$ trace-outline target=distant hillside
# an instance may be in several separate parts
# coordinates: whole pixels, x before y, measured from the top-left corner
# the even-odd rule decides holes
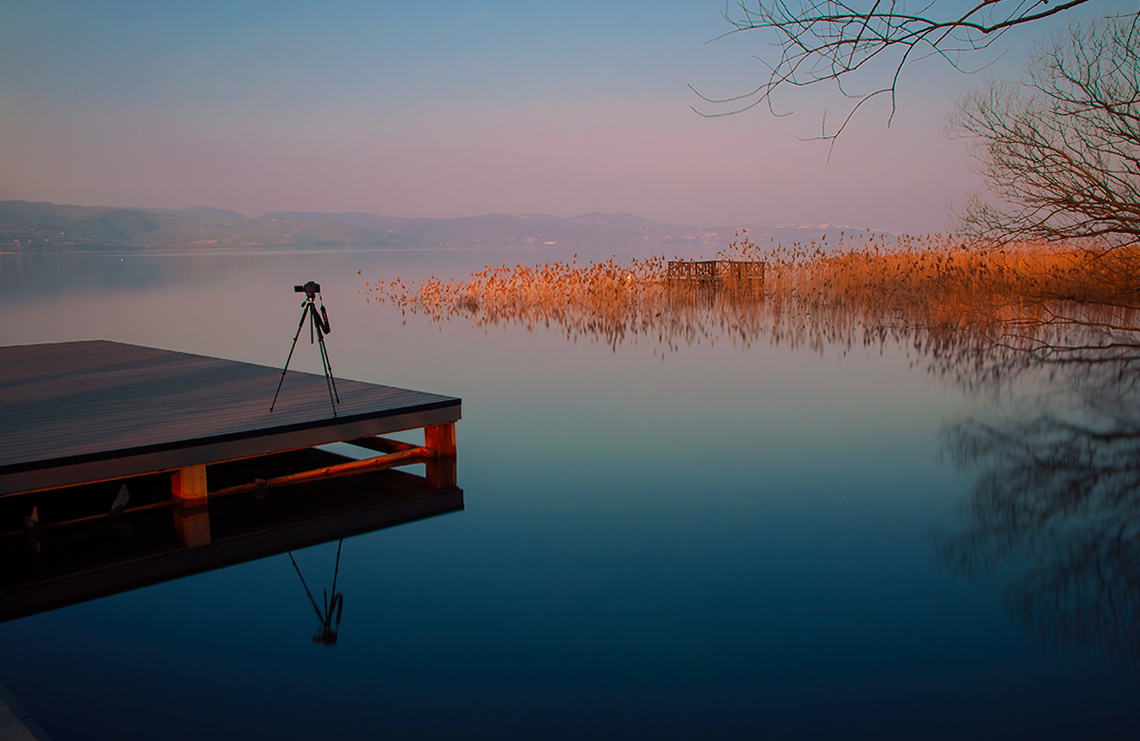
[[[123,248],[171,248],[192,246],[196,244],[215,243],[225,235],[233,235],[245,231],[249,220],[241,214],[209,208],[191,208],[182,210],[73,206],[42,202],[0,201],[0,250],[24,252],[95,250]]]
[[[701,227],[661,224],[628,214],[589,214],[568,218],[539,214],[518,215],[488,214],[480,216],[443,219],[414,219],[355,213],[336,214],[293,212],[270,212],[259,218],[295,225],[303,231],[315,224],[338,225],[344,227],[353,227],[378,235],[378,244],[395,244],[411,246],[442,245],[531,243],[554,243],[566,245],[609,243],[685,243],[720,240],[723,235],[716,230]]]
[[[52,204],[44,202],[0,201],[0,251],[30,252],[61,251],[209,249],[273,247],[400,247],[491,244],[578,245],[669,245],[702,244],[718,247],[731,242],[737,229],[663,224],[629,214],[590,213],[568,218],[537,214],[515,216],[500,214],[444,219],[417,219],[355,213],[270,212],[252,219],[235,212],[208,207],[177,209],[97,207]],[[804,242],[836,229],[823,227],[750,227],[749,234],[755,241]]]

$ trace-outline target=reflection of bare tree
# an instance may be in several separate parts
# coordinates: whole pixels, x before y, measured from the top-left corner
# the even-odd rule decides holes
[[[914,338],[915,347],[923,354],[934,372],[967,389],[999,388],[1008,379],[1030,379],[1055,384],[1062,379],[1075,390],[1088,386],[1104,391],[1114,384],[1128,381],[1124,376],[1140,362],[1140,328],[1132,309],[1119,307],[1058,301],[1034,302],[1032,312],[1010,313],[994,321],[969,320],[954,326],[925,326]]]
[[[1121,329],[1090,323],[1067,322],[1067,333],[1047,327],[1048,343],[1024,330],[1016,343],[976,344],[971,359],[957,369],[959,377],[985,384],[1019,378],[1005,389],[1028,388],[1009,413],[996,421],[968,419],[944,430],[944,447],[957,466],[978,471],[965,511],[967,530],[941,543],[941,554],[952,571],[972,578],[997,573],[1009,576],[1004,602],[1015,619],[1046,642],[1096,647],[1108,655],[1140,662],[1140,389],[1135,382],[1140,365],[1140,344],[1120,340]]]

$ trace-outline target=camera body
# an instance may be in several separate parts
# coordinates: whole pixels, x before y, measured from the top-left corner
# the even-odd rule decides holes
[[[313,299],[321,290],[320,285],[314,281],[309,281],[302,285],[294,285],[294,291],[298,293],[305,293],[308,299]]]

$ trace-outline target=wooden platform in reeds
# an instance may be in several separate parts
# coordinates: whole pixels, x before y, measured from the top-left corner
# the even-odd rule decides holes
[[[700,261],[669,261],[667,265],[666,278],[670,281],[694,281],[710,283],[728,281],[755,281],[764,282],[765,262],[722,260],[702,260]]]
[[[105,341],[0,347],[0,496],[161,472],[175,473],[174,495],[194,500],[206,498],[205,465],[408,430],[425,428],[425,446],[396,454],[408,460],[454,455],[454,423],[460,419],[461,399],[337,378],[340,400],[334,416],[324,376],[289,371],[273,413],[269,408],[282,370],[246,363]]]

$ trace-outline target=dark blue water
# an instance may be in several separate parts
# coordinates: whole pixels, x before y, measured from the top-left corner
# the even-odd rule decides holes
[[[1132,738],[1140,716],[1135,655],[1125,646],[1022,618],[1023,576],[1058,560],[1057,553],[1014,547],[983,570],[956,568],[949,553],[988,554],[983,515],[969,509],[975,486],[994,462],[955,458],[947,446],[962,423],[1006,419],[1043,391],[1031,384],[974,397],[936,376],[905,346],[815,352],[721,340],[665,351],[657,347],[568,341],[556,330],[474,329],[462,318],[436,325],[366,301],[365,280],[467,273],[490,263],[559,259],[562,253],[486,250],[143,256],[0,256],[0,344],[103,338],[281,366],[300,312],[293,284],[318,279],[334,326],[327,345],[336,375],[463,397],[457,469],[465,510],[344,540],[338,578],[345,605],[337,646],[313,644],[319,625],[288,555],[275,556],[0,624],[0,680],[56,741],[69,739],[553,737],[743,738]],[[330,587],[338,544],[332,542],[293,553],[310,587]],[[316,349],[300,344],[291,368],[321,372]],[[1135,601],[1136,574],[1124,573],[1122,595]]]

